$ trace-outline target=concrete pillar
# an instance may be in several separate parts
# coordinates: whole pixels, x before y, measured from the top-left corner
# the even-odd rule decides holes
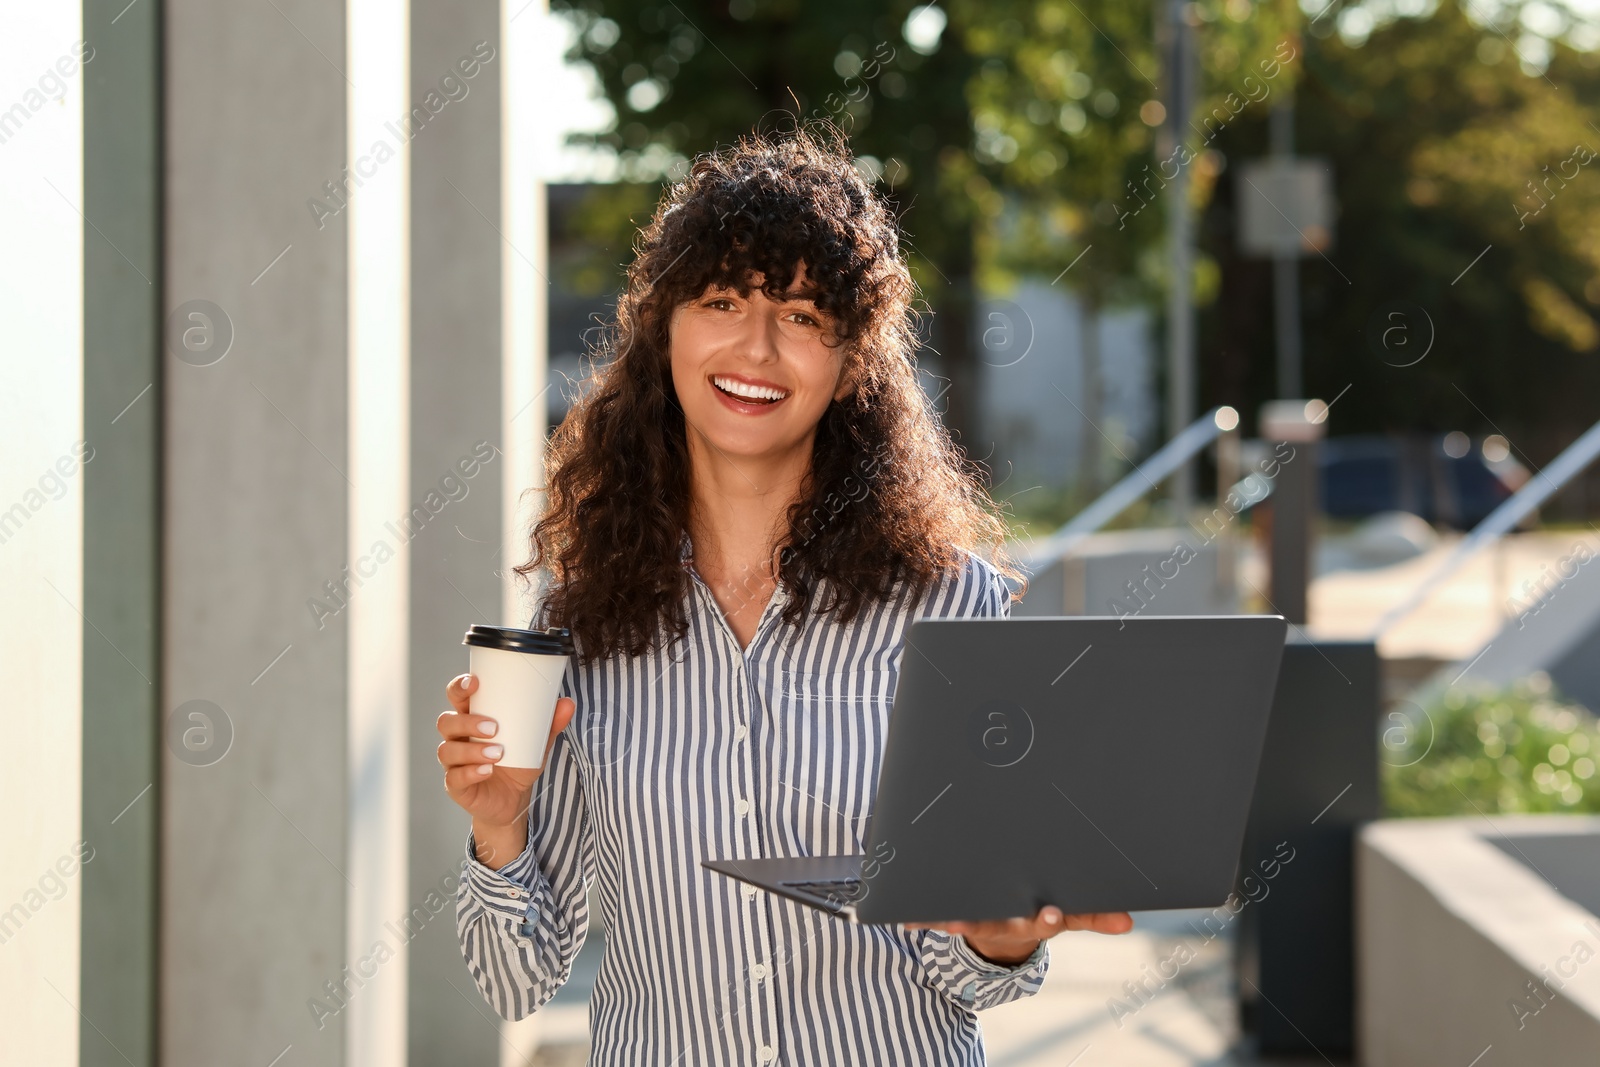
[[[499,0],[411,0],[411,100],[427,119],[411,143],[411,387],[410,500],[425,516],[410,544],[410,825],[409,898],[420,900],[459,873],[469,820],[443,792],[434,719],[445,708],[444,685],[467,667],[462,635],[472,622],[498,622],[502,471],[505,464],[501,435],[501,99],[502,55]],[[449,910],[423,925],[410,944],[409,1045],[412,1062],[487,1065],[497,1061],[499,1019],[479,995],[465,968],[454,931],[453,898]],[[435,515],[425,507],[430,498],[440,508]]]
[[[1270,501],[1271,527],[1269,608],[1294,624],[1306,624],[1309,616],[1309,587],[1314,559],[1315,524],[1320,512],[1320,472],[1316,453],[1318,442],[1324,437],[1328,406],[1320,400],[1276,400],[1262,406],[1259,423],[1262,439],[1273,444],[1273,460],[1278,466]]]
[[[166,375],[164,381],[163,710],[167,720],[163,757],[160,1060],[171,1067],[288,1061],[302,1067],[344,1063],[345,1012],[319,1018],[307,1005],[343,984],[350,875],[346,833],[349,611],[318,617],[307,604],[345,581],[351,499],[346,221],[342,207],[319,225],[307,201],[328,198],[324,183],[340,180],[347,155],[346,5],[335,0],[279,0],[265,5],[219,5],[201,0],[170,0],[164,6]],[[363,996],[353,981],[345,998]]]
[[[408,21],[405,4],[389,0],[348,0],[349,158],[352,188],[347,198],[349,264],[350,499],[348,560],[354,588],[349,597],[348,735],[348,875],[345,958],[361,982],[345,1013],[346,1062],[351,1065],[398,1065],[406,1063],[407,971],[414,907],[431,916],[430,901],[407,897],[407,678],[410,544],[407,539],[409,392],[408,337],[409,242]]]
[[[446,508],[417,535],[411,546],[411,714],[410,892],[418,901],[460,868],[469,820],[443,792],[434,719],[446,707],[442,687],[468,664],[461,640],[468,624],[487,621],[526,626],[530,610],[509,570],[526,559],[526,528],[534,510],[546,421],[545,200],[530,145],[540,102],[535,42],[545,4],[494,0],[412,0],[412,101],[448,100],[412,144],[411,490],[413,503],[443,497]],[[462,961],[452,918],[429,923],[412,941],[409,998],[410,1052],[414,1062],[493,1063],[513,1045],[526,1046],[526,1027],[502,1022],[479,996]]]
[[[501,202],[502,206],[501,285],[501,429],[504,466],[501,470],[501,547],[495,573],[500,588],[500,615],[507,625],[527,626],[534,608],[531,592],[511,569],[529,559],[528,533],[543,505],[543,461],[548,409],[548,197],[536,154],[539,122],[549,120],[540,34],[549,32],[544,22],[546,0],[501,0],[502,71]],[[501,1028],[500,1067],[523,1067],[543,1041],[549,1016],[536,1015]],[[597,923],[590,936],[603,936]]]
[[[83,467],[83,544],[85,636],[83,722],[83,834],[95,857],[83,867],[82,959],[80,1039],[82,1067],[153,1067],[156,1061],[158,839],[164,789],[159,777],[161,736],[160,594],[162,349],[160,7],[87,4],[83,36],[95,51],[81,72],[84,95],[84,215],[95,222],[84,243],[84,433],[95,459]]]
[[[1,715],[12,743],[0,782],[0,802],[7,814],[0,840],[0,1045],[6,1062],[63,1067],[79,1062],[79,919],[84,851],[80,760],[82,679],[85,633],[94,633],[83,617],[82,533],[84,432],[82,339],[84,241],[89,231],[82,220],[82,70],[75,58],[83,30],[76,4],[50,4],[10,10],[0,41],[0,69],[9,72],[7,98],[0,102],[0,200],[8,208],[5,253],[0,259],[0,455],[0,594],[8,622],[0,648],[0,681],[9,699]]]

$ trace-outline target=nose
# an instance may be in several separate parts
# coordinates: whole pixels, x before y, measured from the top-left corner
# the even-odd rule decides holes
[[[776,314],[758,305],[752,314],[745,316],[738,343],[741,356],[753,363],[764,363],[774,361],[778,355],[778,324]]]

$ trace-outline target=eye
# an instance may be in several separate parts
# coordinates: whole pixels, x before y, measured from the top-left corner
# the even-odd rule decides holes
[[[819,320],[809,313],[802,311],[795,311],[790,313],[790,317],[804,325],[813,326],[820,326]]]
[[[704,306],[718,309],[719,310],[734,310],[734,303],[729,297],[716,297],[705,301]]]

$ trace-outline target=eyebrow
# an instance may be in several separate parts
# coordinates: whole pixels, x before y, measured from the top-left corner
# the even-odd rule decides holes
[[[780,293],[774,298],[768,297],[776,302],[805,302],[821,310],[818,300],[826,294],[826,290],[816,285]],[[701,298],[717,299],[717,294],[737,294],[740,290],[735,286],[710,283],[701,295]],[[752,285],[748,288],[753,292],[759,290],[764,291],[761,286]]]

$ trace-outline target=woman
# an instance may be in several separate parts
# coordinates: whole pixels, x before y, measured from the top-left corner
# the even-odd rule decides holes
[[[1055,907],[1010,922],[946,923],[921,928],[856,926],[703,869],[702,858],[860,853],[908,623],[916,617],[1008,614],[1004,528],[976,475],[952,446],[915,378],[911,283],[890,211],[858,176],[842,142],[799,133],[781,140],[758,138],[696,161],[642,232],[604,360],[550,444],[548,511],[535,527],[525,576],[543,567],[551,577],[533,625],[569,627],[578,651],[556,714],[543,772],[494,767],[493,723],[468,713],[469,675],[450,682],[439,753],[449,794],[473,816],[457,913],[463,953],[482,993],[505,1018],[523,1018],[545,1003],[566,979],[589,925],[587,886],[594,884],[608,943],[590,1003],[594,1064],[982,1064],[983,1045],[974,1012],[1036,992],[1048,967],[1046,939],[1067,928],[1120,932],[1132,924],[1126,915],[1063,916]]]

